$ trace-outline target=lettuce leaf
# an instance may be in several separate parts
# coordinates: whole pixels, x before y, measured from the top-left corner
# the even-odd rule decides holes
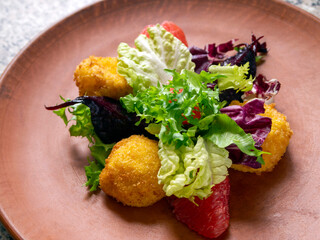
[[[172,146],[163,144],[161,140],[159,143],[159,155],[161,162],[161,167],[158,173],[158,182],[164,184],[164,190],[167,196],[175,195],[180,198],[189,198],[191,201],[196,196],[202,199],[208,197],[212,192],[211,190],[212,186],[221,182],[225,179],[228,174],[228,169],[232,163],[228,156],[228,151],[218,147],[210,141],[199,136],[195,145],[183,146],[181,148],[177,149]]]
[[[274,96],[279,92],[281,84],[280,83],[277,79],[267,79],[264,75],[260,74],[259,74],[253,83],[253,88],[249,91],[244,93],[242,98],[247,101],[251,99],[258,98],[263,99],[267,101],[271,101]]]
[[[194,69],[195,65],[192,61],[192,57],[187,47],[180,41],[158,24],[156,26],[148,28],[149,38],[141,33],[135,41],[136,48],[131,48],[127,43],[121,43],[118,47],[118,65],[117,69],[119,74],[125,77],[130,86],[132,86],[134,91],[143,90],[151,86],[155,86],[165,84],[172,78],[164,69],[174,69],[180,73],[183,69],[192,70]]]
[[[84,167],[87,179],[85,186],[90,187],[89,190],[90,191],[96,191],[99,185],[99,178],[101,171],[105,167],[95,161],[90,161],[89,159],[89,165]]]
[[[223,76],[218,79],[218,86],[220,90],[221,91],[232,88],[236,90],[245,91],[243,92],[248,91],[252,89],[254,79],[253,79],[251,75],[248,79],[247,75],[249,71],[249,62],[248,62],[242,66],[238,66],[234,65],[233,66],[227,65],[229,66],[211,65],[209,68],[209,72],[218,74],[223,75]]]
[[[87,179],[86,186],[91,186],[89,191],[96,191],[99,184],[99,176],[101,172],[105,165],[105,160],[108,156],[113,148],[114,144],[104,144],[96,134],[93,126],[91,120],[91,115],[89,107],[83,104],[76,104],[67,108],[63,108],[53,111],[57,115],[62,118],[67,127],[70,122],[73,122],[74,124],[70,126],[69,131],[71,136],[79,136],[87,138],[89,142],[89,147],[91,154],[94,159],[93,161],[89,161],[89,165],[85,167],[85,171]],[[66,112],[67,109],[72,116],[69,120],[66,113]],[[66,100],[61,97],[62,100],[67,101]]]
[[[209,127],[207,132],[205,133],[203,137],[211,141],[221,148],[224,148],[231,145],[231,144],[235,144],[242,152],[250,156],[256,156],[259,163],[264,164],[264,162],[261,155],[265,153],[255,147],[255,142],[251,134],[247,134],[239,125],[226,114],[218,114],[214,116],[209,120],[212,120],[211,127]]]
[[[265,140],[271,129],[272,122],[270,118],[257,115],[265,112],[264,105],[264,101],[261,99],[253,99],[242,106],[238,105],[234,105],[223,108],[220,111],[225,114],[226,114],[236,122],[246,133],[250,133],[255,142],[255,147],[262,150],[261,146]],[[232,160],[234,164],[242,164],[254,168],[261,168],[261,163],[256,161],[258,159],[254,156],[250,156],[240,151],[238,147],[233,144],[226,148],[229,152],[230,159]]]

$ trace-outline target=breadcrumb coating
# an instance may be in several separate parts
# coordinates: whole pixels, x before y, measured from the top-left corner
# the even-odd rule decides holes
[[[239,164],[233,164],[232,168],[239,171],[255,173],[260,174],[263,172],[271,172],[278,163],[286,151],[290,139],[293,133],[286,119],[286,116],[275,109],[275,104],[265,105],[265,113],[260,115],[271,118],[272,122],[271,130],[267,137],[262,145],[262,150],[272,154],[263,154],[262,156],[264,160],[265,164],[261,168],[257,169],[250,168],[250,167]]]
[[[107,194],[126,205],[137,207],[145,207],[153,204],[165,196],[163,189],[163,185],[158,184],[157,174],[161,164],[158,154],[158,145],[157,141],[151,140],[143,136],[133,135],[128,138],[122,140],[114,146],[110,155],[106,160],[106,165],[100,175],[100,188]]]
[[[120,76],[117,72],[117,65],[118,61],[117,58],[109,57],[99,57],[91,56],[88,58],[83,60],[77,67],[74,73],[74,80],[76,84],[79,89],[79,95],[81,96],[85,95],[90,96],[104,96],[109,97],[114,99],[118,99],[132,92],[132,88],[128,84],[124,77]]]

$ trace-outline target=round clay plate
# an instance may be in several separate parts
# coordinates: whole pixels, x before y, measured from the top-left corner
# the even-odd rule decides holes
[[[0,101],[0,212],[1,220],[15,238],[20,239],[174,239],[201,239],[201,237],[176,220],[165,199],[148,208],[125,207],[100,191],[91,194],[83,185],[86,180],[84,169],[89,154],[86,140],[71,137],[62,120],[50,111],[45,110],[44,105],[54,105],[61,102],[59,95],[69,98],[75,98],[78,91],[73,81],[73,72],[80,62],[91,55],[100,56],[117,56],[117,46],[122,41],[131,44],[146,24],[160,23],[164,20],[172,20],[183,29],[190,45],[202,47],[208,43],[221,43],[237,37],[240,42],[250,42],[252,32],[257,36],[263,35],[270,51],[265,61],[257,70],[268,78],[278,78],[281,82],[281,90],[276,99],[276,108],[287,116],[294,133],[286,154],[273,172],[260,175],[241,173],[230,170],[231,187],[230,206],[230,228],[219,238],[224,239],[319,239],[320,213],[320,178],[319,119],[320,113],[319,100],[320,84],[318,68],[320,64],[320,24],[318,19],[281,1],[250,0],[206,1],[161,0],[151,1],[143,0],[135,1],[116,0],[96,3],[63,20],[38,37],[18,55],[1,76]]]

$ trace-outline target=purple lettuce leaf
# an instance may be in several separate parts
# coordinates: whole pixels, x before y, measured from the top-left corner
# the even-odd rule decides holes
[[[249,67],[248,78],[250,75],[255,78],[256,74],[256,58],[258,54],[258,53],[265,54],[268,52],[266,46],[266,42],[260,43],[259,40],[264,37],[262,36],[256,39],[255,35],[252,35],[252,42],[250,45],[246,44],[240,44],[236,46],[234,46],[238,49],[239,49],[237,54],[228,58],[224,61],[222,65],[235,65],[239,66],[243,65],[248,62],[249,62]]]
[[[248,62],[249,62],[249,70],[247,76],[248,78],[251,74],[252,77],[255,77],[256,73],[256,67],[255,54],[253,50],[249,47],[246,46],[246,47],[241,48],[237,54],[233,56],[226,59],[222,64],[224,66],[231,65],[235,65],[239,66],[243,65]]]
[[[209,44],[202,49],[198,47],[194,46],[190,47],[189,50],[192,55],[192,60],[195,64],[195,72],[199,73],[203,70],[204,71],[208,71],[209,66],[213,64],[217,64],[221,63],[225,60],[227,59],[226,53],[230,51],[234,50],[234,44],[237,39],[234,39],[227,42],[217,45],[215,43]]]
[[[247,103],[243,106],[235,105],[225,107],[220,110],[222,113],[226,114],[238,124],[246,133],[250,133],[256,143],[255,147],[261,150],[261,146],[271,129],[272,122],[270,118],[257,115],[264,112],[264,101],[260,99],[253,99]],[[256,161],[256,157],[249,156],[243,153],[234,145],[231,145],[226,148],[229,152],[229,157],[233,162],[235,164],[242,164],[254,168],[260,168],[261,164]]]
[[[230,51],[233,50],[234,50],[234,44],[237,40],[238,39],[233,39],[225,43],[220,44],[216,46],[216,44],[215,43],[211,44],[208,45],[208,54],[210,58],[214,61],[215,60],[220,60],[225,59],[225,54]]]
[[[265,100],[269,100],[273,97],[279,92],[281,84],[278,80],[274,79],[269,80],[264,76],[260,74],[256,77],[256,78],[253,84],[252,90],[249,91],[244,93],[242,97],[243,99],[248,100],[255,98],[260,98]]]

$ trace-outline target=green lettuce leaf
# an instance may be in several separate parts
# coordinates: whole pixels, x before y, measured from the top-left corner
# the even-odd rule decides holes
[[[99,163],[98,163],[95,161],[90,161],[89,159],[89,165],[84,167],[87,179],[85,186],[90,187],[89,190],[90,191],[96,191],[99,185],[99,177],[101,172],[104,167],[104,166]]]
[[[242,128],[238,126],[236,122],[229,117],[228,115],[224,114],[217,114],[213,116],[210,116],[210,125],[202,124],[206,127],[199,127],[202,129],[207,129],[207,130],[203,137],[211,141],[219,147],[224,148],[232,144],[233,143],[237,145],[240,150],[248,155],[257,157],[257,161],[263,164],[262,154],[266,153],[259,150],[255,148],[255,142],[251,135],[252,134],[246,134]],[[208,121],[208,119],[204,119],[203,121]],[[213,127],[207,127],[211,125]]]
[[[192,201],[195,195],[202,199],[207,197],[212,193],[211,190],[212,186],[221,182],[225,179],[228,174],[228,169],[232,163],[228,156],[228,151],[218,147],[210,141],[199,136],[195,145],[183,146],[178,149],[171,145],[166,145],[159,141],[159,155],[161,162],[161,166],[158,173],[158,182],[164,184],[164,190],[167,196],[175,195],[180,198],[188,198]]]
[[[91,186],[89,191],[96,191],[99,184],[99,176],[102,170],[105,166],[105,160],[109,155],[114,145],[115,144],[104,144],[95,133],[94,128],[91,121],[91,116],[90,109],[86,105],[82,104],[76,104],[67,108],[62,108],[53,112],[62,118],[67,127],[71,121],[74,124],[70,126],[69,131],[71,136],[78,136],[87,138],[89,142],[89,147],[91,154],[94,159],[93,161],[89,161],[89,165],[85,167],[85,171],[87,179],[86,186]],[[66,113],[66,109],[68,109],[68,112],[72,115],[69,120]],[[62,98],[61,98],[63,101],[68,101]]]
[[[248,74],[249,70],[249,62],[246,63],[246,64],[242,66],[238,66],[234,65],[233,66],[227,65],[229,66],[211,65],[209,68],[209,72],[219,74],[222,76],[217,81],[220,91],[221,91],[232,88],[236,90],[244,91],[248,91],[252,89],[254,79],[253,79],[251,75],[248,79],[246,75]]]
[[[117,69],[119,74],[125,77],[129,85],[133,87],[134,92],[148,88],[151,86],[155,86],[165,84],[172,78],[164,69],[174,69],[180,73],[183,69],[192,70],[194,69],[195,65],[191,60],[192,56],[186,46],[178,39],[158,24],[156,26],[148,28],[149,38],[142,34],[141,33],[135,41],[136,48],[131,48],[127,43],[121,43],[118,47],[118,65]]]

